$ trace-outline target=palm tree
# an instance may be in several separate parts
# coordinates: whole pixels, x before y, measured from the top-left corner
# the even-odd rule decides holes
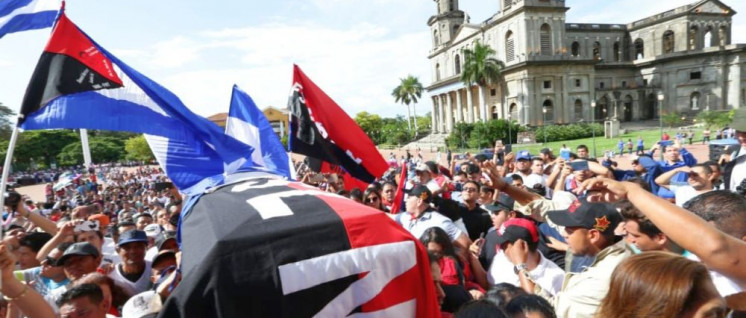
[[[409,75],[405,78],[400,78],[400,85],[393,90],[392,95],[397,103],[400,101],[407,106],[407,114],[408,128],[411,132],[412,128],[410,116],[410,103],[415,103],[411,106],[414,108],[419,98],[421,98],[423,87],[418,78],[411,75]],[[414,110],[414,117],[415,135],[417,135],[418,127],[417,125],[416,110]]]
[[[501,73],[505,66],[503,62],[495,58],[496,51],[487,44],[483,44],[476,42],[473,49],[463,49],[462,54],[464,58],[463,70],[461,76],[461,80],[465,85],[468,88],[475,84],[479,86],[479,95],[481,99],[481,103],[484,107],[485,101],[484,88],[498,82],[501,78]]]

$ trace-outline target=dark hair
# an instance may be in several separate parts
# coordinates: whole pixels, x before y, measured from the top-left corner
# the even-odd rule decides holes
[[[387,181],[382,184],[381,189],[384,189],[382,188],[388,185],[391,186],[395,189],[397,188],[397,186],[395,182],[389,181]]]
[[[519,181],[523,182],[523,178],[519,175],[515,173],[510,176],[510,178],[514,181]]]
[[[481,184],[479,182],[472,180],[468,180],[464,182],[463,181],[463,185],[469,184],[470,183],[476,186],[476,187],[478,191],[481,187]]]
[[[443,256],[447,256],[452,258],[457,261],[459,260],[453,244],[449,236],[444,230],[439,227],[432,227],[425,230],[425,231],[420,238],[420,242],[421,241],[425,247],[431,242],[439,244],[443,250]]]
[[[707,175],[708,173],[708,175],[713,173],[713,171],[710,165],[706,163],[701,163],[691,166],[691,168],[700,167],[704,170]]]
[[[69,248],[73,243],[74,242],[63,242],[61,243],[54,248],[56,249],[63,252]]]
[[[485,299],[492,302],[500,308],[505,309],[506,305],[514,298],[520,295],[524,295],[527,293],[522,289],[514,285],[507,283],[501,283],[493,286],[487,293]]]
[[[374,208],[381,210],[381,211],[385,211],[385,209],[383,205],[383,198],[379,190],[373,187],[368,187],[365,191],[362,197],[363,199],[363,203],[367,205],[367,199],[369,195],[374,194],[378,197],[378,206]]]
[[[79,298],[84,297],[88,297],[92,303],[96,304],[100,304],[103,300],[103,293],[101,289],[98,285],[94,284],[81,284],[70,289],[63,293],[60,298],[56,302],[57,306],[61,307],[65,304]]]
[[[356,199],[360,201],[363,201],[363,194],[360,188],[354,188],[350,191],[349,195],[351,199]]]
[[[627,182],[631,182],[636,184],[648,192],[652,192],[652,188],[651,188],[650,184],[643,179],[638,177],[635,177],[628,179]]]
[[[626,199],[615,204],[618,209],[619,209],[622,216],[625,221],[633,221],[637,223],[641,232],[646,235],[650,237],[657,235],[663,232],[654,224],[638,209],[630,202]]]
[[[346,190],[342,189],[344,190],[338,190],[336,194],[341,196],[348,197],[350,193]]]
[[[506,313],[511,316],[534,312],[538,312],[547,318],[555,318],[557,317],[551,304],[543,298],[537,295],[529,294],[516,296],[508,303],[505,309]]]
[[[455,313],[454,318],[507,318],[506,314],[498,307],[493,303],[489,301],[483,299],[470,302],[464,305]]]
[[[113,279],[107,276],[97,272],[93,272],[84,275],[77,280],[72,283],[72,287],[87,284],[104,284],[108,285],[111,292],[112,300],[112,306],[115,308],[119,308],[123,306],[131,296],[124,288],[116,284]]]
[[[713,222],[717,229],[739,239],[746,236],[746,198],[736,193],[725,190],[718,190],[704,193],[697,196],[686,202],[683,207],[705,220]]]
[[[53,237],[49,233],[37,232],[33,232],[27,234],[19,240],[19,245],[27,247],[36,253]]]
[[[711,161],[713,160],[703,163],[709,166],[715,173],[717,169],[717,172],[721,171],[721,168],[719,164],[715,161]],[[714,166],[714,170],[713,168]]]
[[[484,186],[484,185],[480,187],[480,191],[494,194],[494,189],[488,186]]]
[[[533,185],[532,188],[529,188],[529,191],[533,192],[543,197],[546,196],[546,187],[540,183],[537,183]]]
[[[582,144],[580,146],[579,144],[576,148],[576,150],[585,149],[583,150],[588,151],[588,147],[586,145]]]
[[[136,224],[134,222],[130,221],[123,221],[116,224],[116,226],[117,230],[119,227],[128,226],[136,226]]]

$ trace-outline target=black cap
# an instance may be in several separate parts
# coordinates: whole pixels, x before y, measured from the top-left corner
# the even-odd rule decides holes
[[[511,211],[515,209],[515,200],[511,197],[503,192],[501,192],[498,196],[498,202],[507,207]],[[512,183],[512,178],[509,183],[509,184]]]
[[[595,229],[605,234],[613,233],[616,228],[622,221],[622,216],[612,204],[604,203],[589,203],[585,201],[576,200],[567,210],[555,211],[550,211],[547,216],[552,222],[560,226],[573,227],[579,227],[589,229]]]
[[[175,259],[176,251],[174,250],[162,250],[158,252],[158,253],[153,259],[151,263],[152,264],[156,264],[162,260],[163,259],[169,257],[174,257]]]
[[[503,224],[504,230],[498,234],[496,242],[501,245],[507,242],[513,243],[519,239],[523,240],[527,243],[538,243],[539,237],[538,229],[534,222],[530,220],[522,218],[514,218],[507,221]]]
[[[510,212],[511,210],[509,207],[503,204],[498,201],[493,202],[493,203],[485,205],[484,208],[488,210],[490,213],[495,212],[499,212],[503,211]]]
[[[148,241],[147,235],[144,231],[138,230],[130,230],[120,234],[119,239],[116,246],[120,247],[126,244],[136,242],[142,242],[147,243]]]
[[[416,196],[422,199],[425,203],[430,203],[432,198],[432,192],[424,185],[416,185],[409,191],[408,196]]]
[[[439,172],[438,166],[435,162],[431,161],[426,161],[428,162],[423,163],[427,166],[431,173],[436,174]]]
[[[73,256],[91,256],[98,257],[100,254],[97,248],[91,244],[87,242],[79,242],[71,245],[64,251],[63,255],[57,260],[56,265],[61,267],[66,261],[66,260]]]
[[[169,240],[175,240],[176,238],[176,232],[174,231],[165,231],[160,233],[157,237],[155,241],[155,244],[158,250],[162,249],[163,244]]]

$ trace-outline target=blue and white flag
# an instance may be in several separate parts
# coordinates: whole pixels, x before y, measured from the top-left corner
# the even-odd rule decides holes
[[[249,95],[243,91],[236,85],[233,86],[230,108],[226,124],[225,133],[254,148],[255,150],[251,155],[251,160],[259,166],[265,167],[267,171],[292,179],[289,157],[284,148],[280,140],[275,133],[268,120],[263,113],[255,104]]]
[[[0,3],[0,38],[10,33],[52,27],[57,16],[60,6],[60,0],[2,0]]]
[[[18,124],[24,129],[80,128],[136,132],[145,134],[156,158],[169,177],[180,190],[188,194],[195,194],[222,182],[226,166],[240,167],[245,171],[262,170],[251,163],[247,155],[252,153],[253,148],[225,134],[220,127],[206,119],[193,113],[172,93],[128,66],[97,44],[74,25],[63,13],[60,18],[34,72],[22,104]]]

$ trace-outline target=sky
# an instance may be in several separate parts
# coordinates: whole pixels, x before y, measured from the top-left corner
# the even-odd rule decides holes
[[[406,107],[394,102],[391,92],[399,83],[399,79],[410,74],[418,77],[425,87],[432,82],[427,55],[432,45],[427,19],[437,11],[434,0],[241,0],[202,1],[190,0],[129,0],[125,1],[67,0],[67,16],[98,43],[127,64],[174,92],[195,113],[206,116],[228,111],[232,84],[237,84],[253,98],[260,109],[269,106],[284,108],[290,91],[293,64],[298,64],[310,78],[352,116],[363,110],[386,117],[406,114]],[[9,34],[0,40],[0,102],[17,111],[20,106],[28,81],[49,36],[50,29]],[[697,0],[650,1],[646,0],[603,1],[595,0],[567,0],[567,23],[629,23]],[[499,0],[460,0],[460,8],[470,16],[473,23],[486,20],[498,11]],[[725,0],[737,13],[733,20],[733,43],[746,43],[746,0]],[[416,110],[422,116],[431,108],[430,99],[424,94]]]

